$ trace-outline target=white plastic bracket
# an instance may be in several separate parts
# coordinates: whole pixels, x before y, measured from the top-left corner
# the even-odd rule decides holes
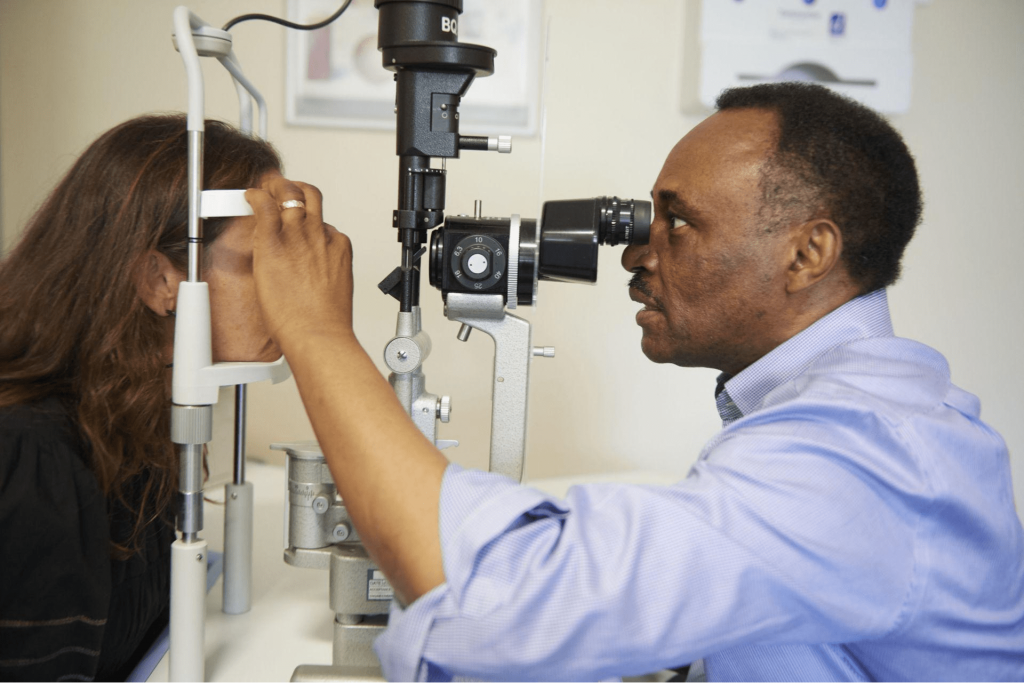
[[[212,405],[218,402],[219,387],[269,380],[276,384],[290,377],[290,370],[284,357],[272,362],[232,362],[212,363],[210,308],[208,283],[202,282],[181,282],[179,286],[175,330],[174,365],[172,375],[172,401],[178,405],[191,406]]]
[[[245,199],[244,195],[247,190],[206,190],[201,192],[200,213],[200,218],[244,216],[253,215],[253,209]]]

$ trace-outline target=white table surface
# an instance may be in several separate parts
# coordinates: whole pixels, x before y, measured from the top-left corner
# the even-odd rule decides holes
[[[328,603],[328,571],[292,567],[283,561],[283,537],[285,474],[283,467],[248,461],[245,478],[254,485],[254,528],[252,610],[244,615],[229,615],[222,612],[222,581],[218,580],[208,595],[206,605],[206,680],[211,681],[289,681],[295,668],[302,664],[331,665],[334,615]],[[671,484],[677,479],[657,472],[634,471],[608,474],[544,479],[526,482],[531,486],[561,498],[571,485],[593,482]],[[204,512],[204,530],[200,535],[207,540],[211,550],[222,552],[224,507],[206,502]],[[165,654],[149,678],[150,682],[168,681],[168,658]],[[206,497],[223,501],[224,491],[221,486],[208,489]]]

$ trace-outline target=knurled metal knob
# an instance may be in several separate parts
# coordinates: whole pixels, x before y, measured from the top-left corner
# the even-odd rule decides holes
[[[451,398],[448,396],[443,396],[438,399],[437,406],[437,416],[442,423],[448,423],[450,419],[451,409]]]
[[[173,404],[171,412],[171,441],[178,444],[202,444],[209,443],[212,439],[212,431],[213,411],[211,405],[197,406],[184,406]]]
[[[312,502],[311,508],[318,514],[324,514],[330,507],[330,502],[325,496],[317,496]]]

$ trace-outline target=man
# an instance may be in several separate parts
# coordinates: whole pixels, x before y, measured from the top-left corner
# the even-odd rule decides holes
[[[814,85],[780,84],[727,91],[718,109],[673,148],[652,190],[656,209],[649,245],[628,247],[623,256],[643,333],[642,350],[653,361],[721,369],[716,399],[723,424],[686,479],[671,487],[603,485],[575,487],[562,502],[494,475],[452,466],[418,434],[351,332],[349,241],[321,224],[320,195],[311,187],[286,183],[247,195],[256,212],[255,267],[260,300],[269,330],[288,356],[318,437],[367,549],[389,577],[401,601],[376,648],[389,679],[448,679],[454,675],[491,679],[598,680],[697,662],[710,680],[1024,679],[1024,533],[1014,511],[1005,443],[979,419],[979,401],[950,383],[948,366],[937,351],[893,336],[884,288],[897,280],[901,255],[920,218],[921,202],[914,162],[896,131],[872,111]],[[305,199],[306,209],[278,209],[288,199]]]

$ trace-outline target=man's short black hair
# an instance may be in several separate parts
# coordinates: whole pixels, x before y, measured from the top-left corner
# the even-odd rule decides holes
[[[718,110],[753,108],[773,111],[778,119],[779,132],[776,148],[765,167],[763,179],[766,207],[770,212],[796,218],[792,209],[814,210],[820,208],[839,226],[843,237],[843,261],[849,273],[865,292],[893,284],[899,278],[901,257],[921,218],[922,201],[914,160],[898,132],[877,112],[819,85],[803,83],[773,83],[725,90],[716,101]]]

